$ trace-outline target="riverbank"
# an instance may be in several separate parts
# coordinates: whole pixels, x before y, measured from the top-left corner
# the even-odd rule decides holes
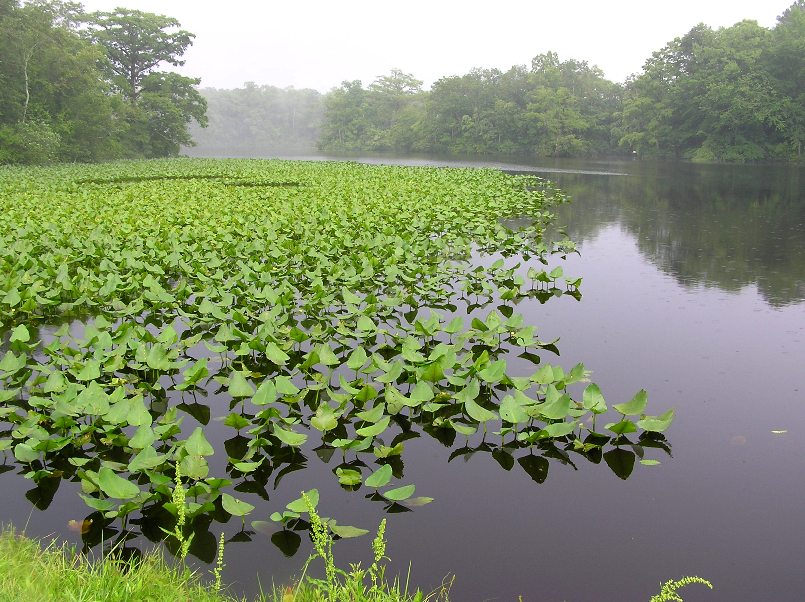
[[[411,594],[407,594],[407,587],[396,582],[373,588],[357,580],[354,573],[343,573],[342,587],[330,598],[325,584],[309,579],[290,585],[274,587],[252,599],[228,595],[213,572],[207,576],[191,571],[188,567],[170,562],[158,549],[123,560],[113,555],[106,556],[103,560],[93,561],[70,545],[33,539],[6,527],[0,534],[0,601],[34,600],[41,602],[60,602],[64,600],[103,602],[126,602],[133,601],[164,602],[188,601],[197,602],[310,602],[328,599],[355,602],[416,602],[448,600],[446,589],[428,594],[416,590]]]

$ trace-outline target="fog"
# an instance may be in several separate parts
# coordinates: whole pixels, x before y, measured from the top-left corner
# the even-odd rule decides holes
[[[599,67],[610,81],[621,82],[639,71],[652,53],[701,22],[717,29],[745,19],[755,20],[762,26],[771,28],[793,0],[715,0],[708,2],[681,0],[672,4],[622,0],[611,2],[527,3],[510,0],[495,3],[433,2],[414,0],[403,4],[356,1],[336,3],[317,0],[302,0],[292,3],[264,3],[236,0],[223,5],[206,1],[174,0],[169,3],[153,0],[87,0],[85,10],[111,10],[119,5],[174,17],[197,38],[185,54],[185,64],[176,68],[181,74],[201,78],[201,88],[209,103],[209,128],[192,130],[198,145],[187,153],[208,156],[299,154],[315,152],[323,108],[323,95],[347,81],[360,80],[365,87],[395,67],[421,80],[425,91],[443,77],[467,74],[474,68],[507,70],[516,65],[529,65],[533,56],[554,50],[562,60],[573,59]]]
[[[608,2],[527,2],[504,0],[493,3],[411,0],[403,4],[355,0],[344,2],[301,0],[294,2],[258,2],[251,0],[234,0],[224,4],[202,0],[85,0],[86,10],[111,10],[119,5],[178,18],[184,28],[197,35],[193,46],[186,54],[186,65],[179,71],[200,78],[204,87],[236,88],[248,81],[281,87],[312,88],[324,93],[344,80],[360,79],[366,84],[395,67],[423,79],[426,88],[442,76],[465,73],[473,68],[506,68],[515,64],[526,64],[536,55],[553,49],[564,58],[574,58],[598,65],[610,80],[621,81],[639,70],[649,54],[702,21],[711,27],[728,26],[743,19],[753,19],[770,28],[792,0],[711,0],[707,2],[682,0],[672,3],[619,0]]]

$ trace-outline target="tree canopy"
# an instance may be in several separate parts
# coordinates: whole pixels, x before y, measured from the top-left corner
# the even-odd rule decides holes
[[[70,2],[35,0],[21,4],[15,0],[0,0],[0,162],[37,163],[60,160],[94,161],[128,157],[168,156],[177,154],[181,145],[193,144],[187,130],[191,121],[206,125],[206,102],[196,89],[200,80],[156,70],[162,64],[180,65],[182,54],[192,41],[192,34],[178,29],[179,23],[168,17],[124,9],[108,13],[84,14],[80,5]]]
[[[796,0],[769,29],[751,20],[716,29],[700,23],[652,54],[639,72],[620,84],[608,80],[600,69],[586,61],[560,58],[554,51],[538,54],[529,63],[505,69],[474,69],[465,74],[440,78],[426,91],[414,75],[395,68],[365,86],[362,81],[346,81],[326,94],[247,83],[237,90],[198,90],[200,80],[161,69],[180,65],[195,37],[174,18],[123,8],[86,15],[78,4],[56,0],[0,0],[0,162],[92,161],[112,158],[170,156],[193,144],[194,137],[204,142],[200,154],[250,155],[283,152],[362,152],[383,151],[444,153],[486,156],[545,156],[564,157],[618,155],[712,161],[802,160],[805,137],[805,0]],[[210,102],[210,129],[203,132]]]

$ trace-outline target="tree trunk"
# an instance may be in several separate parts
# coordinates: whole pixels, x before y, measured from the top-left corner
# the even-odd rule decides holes
[[[25,101],[23,107],[23,111],[21,119],[21,123],[25,123],[26,120],[28,107],[30,99],[29,83],[28,70],[28,58],[24,62],[23,68],[24,74],[25,96]]]

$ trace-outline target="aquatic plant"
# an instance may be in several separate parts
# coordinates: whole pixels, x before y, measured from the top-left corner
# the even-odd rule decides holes
[[[663,434],[673,421],[673,411],[648,416],[645,391],[610,408],[583,364],[566,367],[546,361],[559,350],[514,310],[525,299],[547,300],[565,295],[580,299],[579,282],[551,263],[576,249],[569,240],[548,244],[543,236],[561,194],[543,180],[488,170],[419,168],[274,161],[180,161],[0,170],[0,448],[37,487],[36,503],[46,508],[61,479],[77,480],[94,523],[84,540],[96,543],[109,523],[174,525],[173,537],[204,514],[222,521],[239,518],[243,529],[270,480],[276,490],[285,474],[304,467],[309,452],[334,465],[333,476],[345,490],[370,489],[369,498],[390,510],[420,507],[433,499],[415,495],[416,484],[401,482],[406,443],[425,434],[453,449],[448,459],[488,452],[507,471],[517,464],[538,484],[546,480],[551,460],[575,468],[574,457],[604,464],[625,480],[650,451],[671,452]],[[291,554],[299,545],[295,529],[305,527],[306,506],[293,502],[267,520],[250,523]],[[208,441],[204,426],[217,419],[233,433],[223,444]],[[328,536],[350,537],[367,531],[328,520]],[[226,474],[212,474],[211,457],[224,458]],[[192,553],[188,537],[178,550]]]
[[[669,580],[662,584],[660,592],[651,598],[649,602],[684,602],[678,592],[682,588],[692,584],[701,584],[706,586],[712,590],[713,586],[711,582],[698,576],[686,576],[676,580]]]

